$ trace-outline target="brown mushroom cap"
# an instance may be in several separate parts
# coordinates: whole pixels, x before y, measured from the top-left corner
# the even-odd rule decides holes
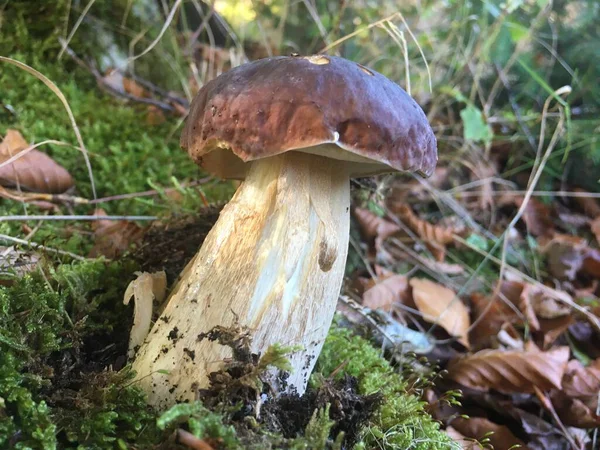
[[[321,55],[306,57],[276,57],[259,60],[231,69],[205,85],[198,93],[192,104],[181,138],[181,145],[195,161],[209,171],[227,178],[244,178],[245,163],[293,150],[299,150],[354,162],[351,172],[356,176],[395,171],[410,171],[431,175],[437,161],[436,139],[423,111],[403,89],[379,73],[343,58]]]

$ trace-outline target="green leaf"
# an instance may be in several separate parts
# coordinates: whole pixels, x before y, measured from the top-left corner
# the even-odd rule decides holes
[[[526,27],[518,23],[514,22],[506,22],[506,26],[513,42],[518,42],[528,37],[530,32],[529,28]]]
[[[493,137],[493,133],[491,129],[484,119],[481,111],[476,107],[472,105],[469,105],[460,112],[460,113],[464,126],[464,138],[468,140],[479,141],[487,143],[491,142]]]

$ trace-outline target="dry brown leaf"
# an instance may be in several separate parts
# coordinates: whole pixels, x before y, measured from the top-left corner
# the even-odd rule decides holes
[[[541,250],[547,257],[549,270],[552,275],[560,280],[568,280],[572,281],[576,279],[577,274],[582,267],[587,253],[589,249],[585,240],[579,237],[561,234],[555,234],[552,239],[543,246]]]
[[[458,296],[450,289],[432,281],[425,279],[412,278],[409,283],[412,288],[412,295],[415,305],[423,315],[423,317],[427,322],[438,324],[452,336],[457,337],[460,343],[469,348],[468,332],[470,324],[469,311]]]
[[[74,182],[68,171],[43,152],[33,149],[18,159],[9,164],[0,167],[0,185],[7,187],[19,187],[25,190],[36,192],[58,194],[63,193],[73,186]],[[0,146],[0,165],[30,146],[19,131],[9,129]]]
[[[390,311],[395,303],[403,303],[409,294],[409,287],[407,277],[395,274],[382,280],[364,292],[363,297],[363,306],[373,309],[381,309],[385,311]]]
[[[470,341],[478,348],[486,348],[491,346],[493,340],[498,334],[505,324],[513,323],[518,321],[517,314],[499,299],[490,304],[490,299],[478,293],[471,294],[471,303],[473,307],[473,320],[475,324],[470,331],[469,336]]]
[[[558,298],[551,295],[548,291],[544,290],[539,287],[532,284],[525,284],[522,292],[520,296],[521,304],[527,305],[521,311],[525,312],[524,309],[529,309],[533,312],[535,320],[535,330],[540,329],[538,319],[552,319],[564,316],[571,313],[571,308]],[[571,298],[566,292],[562,292],[562,298]]]
[[[526,225],[528,233],[533,236],[537,236],[552,235],[554,232],[554,226],[552,221],[550,208],[536,198],[530,198],[525,208],[522,218]],[[524,199],[515,197],[515,205],[520,208]]]
[[[115,91],[122,94],[124,93],[141,98],[147,98],[151,97],[150,93],[144,88],[132,79],[126,77],[120,72],[113,69],[109,69],[104,77],[102,77],[102,82]]]
[[[586,403],[579,399],[570,397],[561,391],[551,391],[550,398],[553,406],[562,422],[566,425],[581,428],[595,428],[600,426],[600,417],[595,413],[595,409],[590,408]]]
[[[585,255],[583,262],[583,270],[590,275],[594,277],[600,278],[600,250],[596,249],[588,249]]]
[[[600,393],[600,358],[593,361],[590,365],[586,367],[577,360],[573,358],[568,364],[563,380],[563,392],[568,396],[585,400],[587,404],[589,399],[596,403],[599,391]]]
[[[528,449],[524,442],[515,436],[508,427],[494,423],[485,418],[477,417],[473,417],[466,419],[462,418],[458,418],[452,421],[451,426],[464,436],[480,441],[484,439],[492,446],[494,450],[507,450],[512,449],[516,446],[520,446],[519,449],[526,450]]]
[[[596,199],[590,196],[588,197],[575,197],[574,199],[576,202],[588,217],[593,218],[600,216],[600,202]],[[580,193],[588,194],[588,192],[580,188],[574,188],[573,191]]]
[[[435,225],[419,218],[407,204],[397,204],[394,211],[403,222],[415,233],[423,240],[438,262],[439,261],[444,261],[446,246],[454,242],[454,235],[460,235],[464,233],[464,228],[445,227],[440,225]]]
[[[448,368],[449,372],[448,376],[455,381],[465,386],[478,390],[486,391],[490,389],[505,393],[532,393],[536,387],[542,390],[548,390],[552,388],[560,389],[562,380],[567,364],[569,356],[569,348],[565,346],[543,352],[536,349],[528,350],[483,350],[474,354],[453,361]]]
[[[540,319],[540,332],[543,333],[543,348],[546,349],[550,347],[556,340],[566,332],[571,325],[575,323],[575,318],[571,315],[564,316],[553,319]]]
[[[117,221],[100,219],[92,223],[92,228],[94,232],[94,245],[89,254],[90,257],[104,256],[108,258],[113,259],[127,251],[131,245],[138,242],[143,236],[145,229],[130,221]],[[101,209],[94,210],[94,215],[103,216],[107,214]]]
[[[472,438],[468,438],[462,434],[457,430],[451,426],[448,426],[444,431],[454,442],[458,443],[463,450],[470,450],[474,449],[479,448],[478,444]]]
[[[162,124],[167,120],[162,110],[156,106],[150,104],[147,109],[146,124],[154,126]],[[178,192],[177,190],[173,192]]]
[[[597,243],[600,244],[600,215],[599,215],[593,220],[592,221],[590,227],[595,236]]]
[[[354,215],[357,221],[363,237],[367,242],[373,242],[377,239],[384,240],[400,230],[399,226],[383,218],[378,216],[369,210],[364,208],[357,208],[354,209]]]

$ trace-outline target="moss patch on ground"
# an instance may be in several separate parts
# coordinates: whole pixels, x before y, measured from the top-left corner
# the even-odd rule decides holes
[[[449,448],[450,441],[423,409],[424,404],[413,394],[408,392],[406,383],[401,377],[368,341],[339,326],[332,327],[312,381],[312,389],[306,398],[284,399],[278,408],[267,401],[260,421],[253,418],[253,406],[243,400],[243,396],[228,396],[228,402],[208,398],[206,403],[180,405],[163,414],[146,406],[145,397],[131,382],[133,375],[126,365],[127,342],[132,313],[122,303],[122,294],[138,266],[127,259],[118,263],[96,260],[87,262],[48,264],[9,285],[0,288],[0,447],[42,449],[67,448],[105,449],[112,448],[159,448],[168,444],[175,427],[182,428],[215,444],[216,448],[273,448],[318,449],[338,448],[348,434],[349,425],[340,426],[362,410],[368,411],[357,421],[347,423],[360,424],[353,438],[354,448],[429,449]],[[276,416],[295,407],[307,419],[297,420],[294,429],[286,416]],[[282,361],[280,357],[267,356],[273,361]],[[377,401],[360,400],[375,396]],[[346,401],[345,411],[340,405]]]

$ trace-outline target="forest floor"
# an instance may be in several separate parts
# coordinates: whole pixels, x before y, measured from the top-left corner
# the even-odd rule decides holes
[[[223,448],[360,448],[419,449],[472,448],[595,449],[600,418],[600,169],[583,152],[597,143],[587,129],[589,119],[565,101],[573,91],[538,80],[537,104],[517,109],[505,83],[507,103],[489,108],[460,93],[460,84],[433,82],[441,100],[416,91],[439,138],[440,164],[429,180],[397,175],[361,180],[352,184],[352,220],[349,256],[336,318],[305,395],[268,399],[257,414],[257,392],[234,381],[244,374],[261,379],[263,366],[285,366],[277,349],[264,353],[261,362],[231,361],[223,370],[233,381],[202,392],[198,401],[159,412],[150,408],[133,382],[126,355],[134,308],[122,302],[127,287],[140,273],[165,271],[169,287],[197,250],[237,185],[205,175],[179,147],[179,135],[192,92],[198,88],[192,77],[183,77],[189,93],[178,91],[153,60],[139,59],[138,75],[96,68],[97,52],[93,36],[106,12],[100,1],[62,53],[65,35],[55,24],[83,12],[67,10],[68,2],[58,2],[60,7],[44,22],[45,7],[15,6],[0,11],[1,24],[12,32],[0,34],[0,69],[0,447],[5,448],[193,448],[205,450]],[[234,50],[201,47],[198,65],[224,57],[223,70],[237,62]],[[479,98],[497,88],[480,80]],[[183,68],[179,53],[170,63]],[[163,43],[182,36],[166,34]]]

